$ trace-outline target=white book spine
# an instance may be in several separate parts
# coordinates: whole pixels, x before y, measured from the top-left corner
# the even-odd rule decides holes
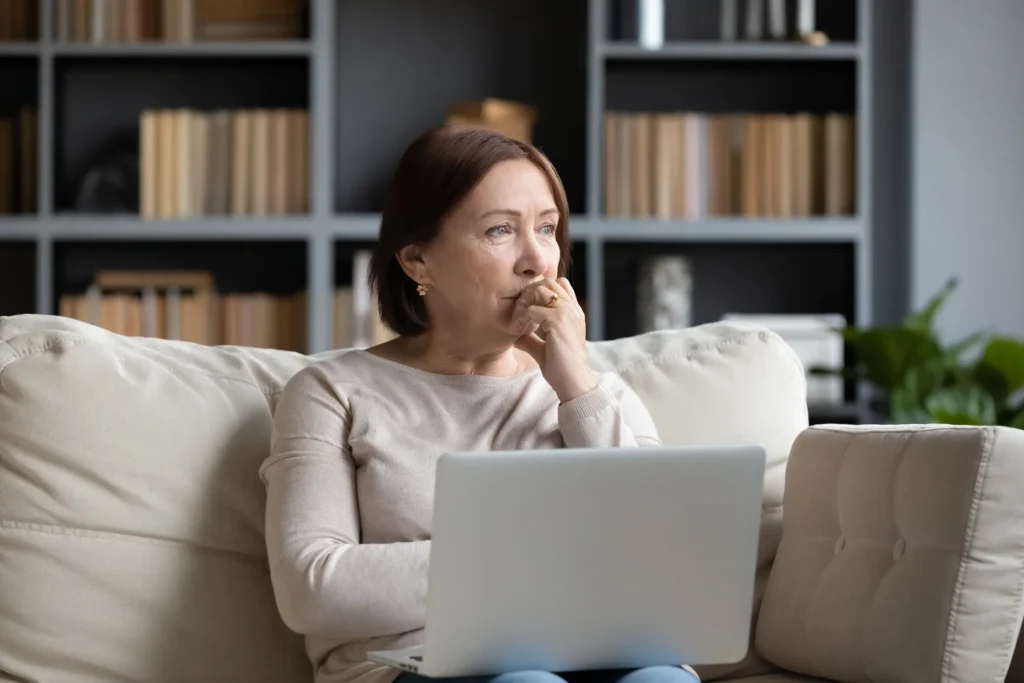
[[[660,49],[664,43],[664,0],[639,0],[639,44],[646,49]]]
[[[807,36],[815,32],[815,0],[798,0],[797,15],[797,33],[801,36]]]

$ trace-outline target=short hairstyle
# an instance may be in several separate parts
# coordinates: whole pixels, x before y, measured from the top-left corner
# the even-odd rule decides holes
[[[415,283],[404,271],[397,257],[398,251],[411,244],[427,245],[440,234],[443,221],[498,162],[523,158],[533,162],[548,178],[559,215],[555,236],[560,248],[559,277],[564,276],[571,257],[571,245],[568,233],[569,210],[565,191],[561,180],[550,161],[535,146],[486,129],[457,125],[444,125],[428,130],[413,141],[403,154],[392,179],[382,215],[378,240],[369,264],[369,285],[377,297],[379,314],[384,323],[398,335],[415,336],[429,330],[426,310]]]

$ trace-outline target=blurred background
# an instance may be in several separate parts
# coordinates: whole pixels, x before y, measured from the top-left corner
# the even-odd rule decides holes
[[[772,327],[793,344],[808,368],[811,421],[912,420],[1024,423],[1017,390],[1024,385],[1024,196],[1019,185],[1024,173],[1024,2],[1006,0],[373,0],[0,0],[0,314],[63,314],[125,334],[318,352],[388,339],[365,284],[368,249],[374,244],[385,187],[401,150],[425,128],[448,121],[490,127],[533,142],[552,159],[568,191],[574,247],[571,277],[586,306],[590,339],[602,340],[729,319],[750,319]],[[881,393],[864,393],[860,377]]]

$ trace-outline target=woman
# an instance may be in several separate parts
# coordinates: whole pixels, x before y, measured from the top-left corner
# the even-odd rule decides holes
[[[367,651],[403,648],[422,643],[435,464],[444,451],[660,445],[653,420],[639,399],[616,375],[596,375],[587,364],[584,314],[564,271],[569,257],[568,208],[561,181],[545,157],[533,147],[484,130],[443,127],[429,131],[413,143],[400,160],[385,207],[370,275],[382,319],[398,336],[387,343],[320,361],[298,373],[286,386],[276,407],[271,454],[259,471],[268,491],[266,530],[272,580],[278,607],[287,627],[304,635],[318,682],[390,683],[417,677],[366,660]],[[652,683],[688,683],[697,679],[681,667],[660,667],[628,672],[579,672],[589,680],[612,681],[627,676]],[[563,683],[554,673],[529,671],[497,676],[498,683]]]

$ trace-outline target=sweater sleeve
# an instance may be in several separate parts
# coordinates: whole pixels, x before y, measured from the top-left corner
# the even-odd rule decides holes
[[[558,407],[558,421],[565,445],[570,448],[636,446],[660,446],[661,442],[653,418],[637,393],[615,374],[607,373],[599,376],[597,386],[590,391]]]
[[[300,371],[286,386],[276,406],[270,454],[258,471],[267,491],[265,530],[272,584],[278,609],[286,626],[298,633],[348,641],[402,633],[423,627],[425,620],[429,540],[380,544],[361,544],[356,484],[356,465],[346,441],[351,422],[347,402],[315,366]]]

